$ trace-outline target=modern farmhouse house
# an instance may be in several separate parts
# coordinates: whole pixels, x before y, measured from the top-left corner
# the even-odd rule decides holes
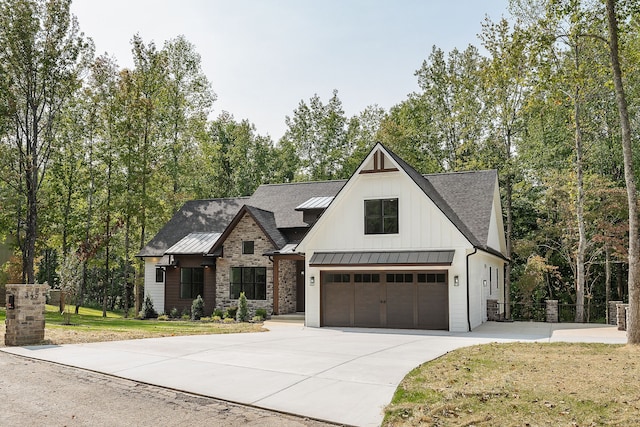
[[[409,328],[467,331],[487,320],[487,300],[504,301],[504,270],[507,260],[497,173],[493,171],[481,171],[422,175],[381,144],[377,144],[349,180],[262,185],[249,197],[192,201],[185,204],[138,255],[145,260],[145,292],[159,312],[188,308],[197,295],[204,297],[206,314],[235,305],[241,292],[245,292],[251,309],[265,308],[270,315],[304,312],[306,326]]]

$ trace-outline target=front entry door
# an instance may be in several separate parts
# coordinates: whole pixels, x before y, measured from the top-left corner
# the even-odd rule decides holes
[[[301,260],[296,262],[296,312],[305,312],[305,279],[304,275],[305,267],[305,261]]]

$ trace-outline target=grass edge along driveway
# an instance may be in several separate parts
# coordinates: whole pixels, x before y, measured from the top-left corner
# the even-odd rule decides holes
[[[593,344],[545,343],[516,343],[500,344],[494,343],[455,350],[435,360],[426,363],[412,370],[399,385],[390,405],[385,410],[384,426],[406,426],[429,425],[441,426],[546,425],[586,426],[597,425],[640,425],[640,346]]]
[[[68,344],[135,339],[187,335],[217,334],[226,333],[261,332],[266,330],[261,323],[228,323],[189,321],[159,321],[155,319],[140,320],[129,318],[125,318],[120,314],[112,312],[107,312],[107,317],[103,319],[101,310],[81,307],[78,315],[71,314],[70,325],[65,324],[63,317],[56,306],[47,305],[45,315],[45,339],[41,344]],[[4,322],[6,314],[5,308],[0,308],[0,321],[2,325],[0,329],[0,346],[4,346]]]

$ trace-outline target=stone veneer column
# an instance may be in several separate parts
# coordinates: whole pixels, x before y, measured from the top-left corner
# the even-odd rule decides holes
[[[624,302],[622,301],[609,301],[607,309],[607,321],[609,325],[617,325],[617,304],[621,304]]]
[[[499,309],[498,300],[496,299],[488,299],[487,302],[487,320],[490,321],[494,321],[499,320]]]
[[[6,284],[6,301],[7,307],[5,325],[6,323],[5,345],[10,346],[19,346],[37,344],[44,340],[46,294],[50,287],[46,284]],[[11,295],[13,298],[13,308],[9,308],[9,304]]]
[[[622,331],[626,330],[627,320],[627,310],[628,304],[624,304],[620,303],[616,305],[617,311],[617,315],[616,315],[618,330]]]
[[[558,300],[546,300],[546,322],[551,323],[558,323],[559,318],[558,313]]]

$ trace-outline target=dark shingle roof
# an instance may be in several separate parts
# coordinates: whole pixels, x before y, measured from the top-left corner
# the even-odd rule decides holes
[[[279,249],[287,244],[287,240],[277,228],[274,213],[252,206],[247,205],[245,209],[250,212],[254,219],[271,240],[276,248]]]
[[[185,203],[179,211],[172,217],[137,255],[139,257],[163,256],[164,252],[188,234],[194,232],[223,232],[234,217],[248,199],[243,197],[241,198],[228,198],[190,201]]]
[[[497,171],[493,170],[477,171],[426,175],[425,177],[443,197],[451,208],[456,212],[457,216],[466,226],[481,246],[486,250],[493,203],[493,194],[497,179]]]
[[[303,212],[294,210],[295,208],[313,197],[318,197],[335,196],[344,185],[347,180],[335,180],[333,181],[306,182],[283,184],[275,184],[261,185],[250,198],[247,204],[268,211],[273,212],[275,219],[277,228],[284,228],[309,227],[303,220]]]
[[[136,256],[162,256],[166,250],[190,233],[197,232],[224,232],[244,205],[279,249],[288,242],[279,229],[307,228],[308,224],[303,221],[303,212],[294,209],[314,197],[335,197],[347,180],[262,185],[249,197],[188,201],[144,248]],[[398,165],[451,221],[473,246],[497,253],[496,248],[488,248],[487,242],[492,210],[493,197],[497,174],[496,170],[422,175],[394,153],[380,144]]]

